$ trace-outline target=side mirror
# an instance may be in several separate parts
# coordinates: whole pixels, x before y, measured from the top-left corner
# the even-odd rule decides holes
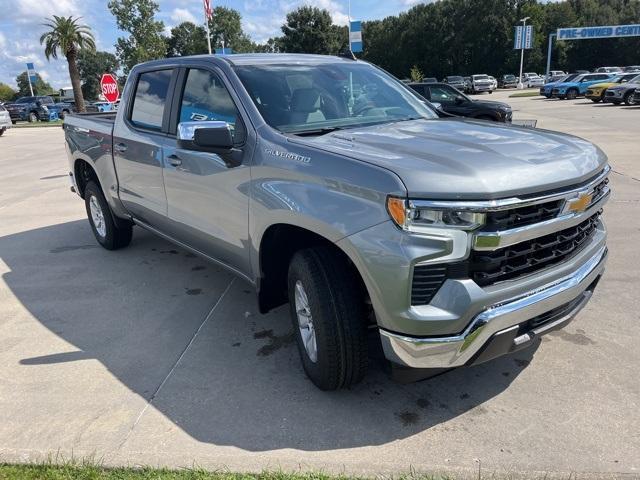
[[[242,151],[234,147],[233,138],[230,125],[226,122],[220,121],[199,121],[195,122],[182,122],[178,124],[177,137],[177,146],[181,149],[206,152],[218,154],[229,168],[239,166],[242,162]]]
[[[190,150],[206,151],[214,153],[227,153],[231,151],[233,147],[233,141],[231,129],[228,123],[220,121],[202,121],[200,122],[181,122],[178,126],[177,139],[179,148]]]
[[[455,99],[455,103],[458,105],[465,103],[465,100],[463,98],[457,97]]]
[[[436,110],[440,111],[444,110],[442,108],[442,104],[438,102],[431,102],[431,104]]]

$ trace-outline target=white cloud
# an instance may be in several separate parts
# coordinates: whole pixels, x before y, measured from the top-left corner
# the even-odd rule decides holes
[[[185,22],[199,23],[195,16],[187,9],[183,8],[174,8],[170,16],[171,20],[177,24]]]

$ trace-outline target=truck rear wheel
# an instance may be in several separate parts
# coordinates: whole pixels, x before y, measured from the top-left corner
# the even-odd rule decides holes
[[[36,112],[30,112],[28,116],[28,122],[31,123],[37,122],[39,120],[38,115]]]
[[[299,250],[292,258],[288,273],[288,291],[292,320],[298,348],[305,372],[313,383],[322,390],[334,390],[355,384],[363,378],[367,369],[367,333],[364,304],[354,274],[337,254],[326,247]]]
[[[85,198],[85,205],[89,221],[96,239],[100,245],[109,250],[114,250],[125,247],[131,242],[132,236],[132,224],[127,224],[120,226],[116,225],[107,202],[100,187],[94,182],[91,181],[86,184],[84,196]]]

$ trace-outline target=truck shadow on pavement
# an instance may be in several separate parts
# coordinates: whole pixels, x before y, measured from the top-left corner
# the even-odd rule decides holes
[[[17,367],[40,368],[95,358],[123,385],[152,404],[132,431],[132,435],[154,432],[154,439],[171,429],[157,427],[159,422],[170,421],[198,441],[256,451],[290,448],[315,451],[378,445],[405,438],[467,413],[471,422],[480,416],[501,414],[499,409],[486,403],[505,390],[530,362],[536,347],[476,367],[457,370],[423,382],[405,385],[393,382],[381,368],[379,354],[374,352],[369,374],[361,384],[349,390],[329,393],[319,391],[307,380],[299,362],[286,305],[266,315],[258,314],[253,289],[219,268],[136,227],[131,247],[117,252],[109,252],[97,247],[86,221],[74,221],[0,237],[0,257],[8,267],[2,277],[13,294],[36,320],[57,336],[76,347],[78,351],[19,357]],[[101,371],[81,381],[106,383],[110,389],[121,388]],[[139,413],[136,409],[122,431],[128,431]],[[31,395],[48,395],[31,390]]]

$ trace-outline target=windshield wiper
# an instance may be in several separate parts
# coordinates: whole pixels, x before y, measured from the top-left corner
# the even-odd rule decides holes
[[[299,136],[318,136],[327,134],[335,131],[344,129],[344,127],[335,126],[333,127],[325,127],[313,129],[306,130],[302,130],[287,132]]]

